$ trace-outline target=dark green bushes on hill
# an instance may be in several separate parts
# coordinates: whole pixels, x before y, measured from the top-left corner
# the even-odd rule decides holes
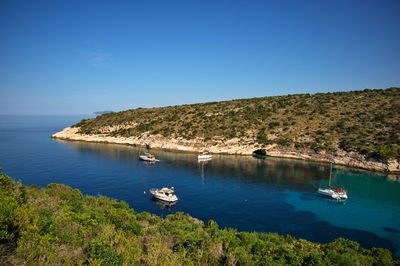
[[[274,234],[239,232],[233,229],[220,229],[215,221],[210,220],[206,224],[183,213],[178,213],[162,218],[146,212],[137,213],[124,202],[102,197],[84,196],[77,190],[61,184],[49,184],[46,189],[35,186],[25,187],[4,174],[0,174],[0,257],[0,264],[31,265],[80,265],[84,264],[97,265],[288,265],[396,265],[388,250],[376,248],[368,250],[363,248],[356,242],[340,239],[328,244],[319,244],[300,239]]]
[[[214,138],[225,139],[240,138],[252,139],[255,144],[266,145],[272,143],[295,147],[295,143],[302,143],[304,148],[311,148],[316,146],[320,150],[334,151],[339,148],[348,151],[352,151],[385,160],[392,158],[400,159],[400,88],[390,88],[383,90],[371,90],[344,92],[292,95],[246,99],[156,108],[141,108],[114,113],[105,114],[92,119],[84,120],[73,126],[80,127],[81,133],[90,134],[103,133],[102,128],[110,126],[124,125],[128,129],[116,129],[106,134],[113,136],[139,136],[146,131],[152,134],[160,134],[166,137],[182,137],[188,139],[199,137],[211,142]],[[260,132],[260,128],[267,129]]]

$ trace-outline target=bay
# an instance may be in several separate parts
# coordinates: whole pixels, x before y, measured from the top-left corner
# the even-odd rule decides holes
[[[240,230],[266,232],[276,232],[323,243],[342,237],[357,241],[364,247],[381,247],[390,249],[396,256],[400,256],[400,181],[398,176],[385,177],[381,174],[334,165],[332,183],[347,188],[350,197],[345,203],[320,197],[315,193],[320,184],[327,184],[329,176],[329,164],[274,158],[258,159],[247,156],[215,155],[211,161],[198,163],[196,154],[151,150],[161,162],[151,166],[138,160],[138,154],[145,152],[143,148],[124,145],[63,141],[50,139],[50,135],[88,116],[12,116],[0,115],[0,165],[5,173],[27,185],[36,184],[43,187],[50,183],[62,183],[81,190],[86,195],[102,195],[126,201],[138,212],[145,211],[164,216],[179,211],[184,212],[205,221],[213,219],[222,227],[231,227]],[[175,205],[169,206],[151,199],[147,190],[164,186],[174,186],[179,200]]]

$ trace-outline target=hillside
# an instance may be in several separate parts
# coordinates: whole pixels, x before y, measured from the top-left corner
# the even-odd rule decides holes
[[[211,220],[206,223],[182,213],[171,214],[163,218],[145,212],[137,213],[124,202],[104,197],[83,196],[80,191],[61,184],[49,184],[46,189],[35,186],[26,187],[0,172],[0,265],[160,265],[340,265],[398,265],[398,261],[393,260],[388,250],[378,248],[364,249],[357,242],[341,239],[325,244],[313,243],[305,240],[274,234],[239,232],[233,229],[219,229],[217,223]]]
[[[191,146],[188,151],[198,151],[206,147],[212,152],[248,154],[259,148],[274,151],[267,155],[278,156],[293,153],[295,158],[312,159],[323,161],[334,161],[334,158],[318,159],[318,155],[353,157],[358,156],[357,160],[364,160],[384,164],[394,160],[394,164],[387,171],[400,172],[399,160],[400,156],[400,87],[378,90],[369,90],[346,92],[307,94],[257,98],[156,108],[141,108],[102,115],[92,119],[84,120],[73,126],[77,134],[89,136],[100,135],[107,138],[105,142],[113,142],[112,138],[142,140],[130,144],[148,144],[156,147],[186,150],[178,146]],[[152,145],[157,140],[163,139],[163,145]],[[179,143],[175,146],[169,147],[168,143]],[[54,137],[69,138],[57,135]]]

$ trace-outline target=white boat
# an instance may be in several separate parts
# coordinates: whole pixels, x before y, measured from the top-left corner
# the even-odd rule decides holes
[[[151,162],[156,162],[160,160],[156,159],[154,155],[149,153],[145,153],[144,155],[139,155],[139,158],[144,161]]]
[[[165,188],[157,189],[150,189],[150,193],[152,194],[154,198],[162,200],[168,202],[176,202],[178,199],[176,195],[174,195],[174,187],[169,188],[163,187]]]
[[[201,160],[203,160],[212,159],[212,155],[206,152],[202,152],[204,153],[198,155],[198,159]]]
[[[336,199],[348,199],[347,192],[341,188],[333,187],[334,186],[330,186],[327,188],[319,188],[318,191],[319,194],[325,196],[330,197]]]
[[[346,199],[348,198],[347,193],[343,188],[331,186],[331,185],[332,165],[332,163],[330,169],[329,184],[327,188],[321,188],[321,186],[318,190],[318,194],[322,195],[323,196],[330,197],[338,200],[342,199]]]

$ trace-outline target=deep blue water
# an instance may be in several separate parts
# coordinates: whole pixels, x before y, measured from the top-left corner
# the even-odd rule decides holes
[[[195,154],[170,152],[155,150],[151,151],[162,161],[154,165],[148,165],[138,160],[138,155],[143,149],[125,145],[121,145],[63,141],[50,139],[50,135],[87,117],[79,116],[0,116],[0,165],[5,173],[27,185],[34,184],[45,186],[50,182],[63,183],[81,190],[84,194],[108,196],[126,201],[137,211],[146,211],[164,216],[177,211],[182,211],[205,221],[212,219],[217,221],[221,227],[230,227],[248,231],[276,232],[319,242],[328,242],[340,237],[356,240],[366,247],[381,247],[388,248],[398,256],[400,255],[400,181],[397,176],[385,177],[378,174],[339,166],[334,166],[332,184],[344,186],[349,191],[349,199],[344,203],[319,197],[316,192],[320,183],[327,184],[329,176],[329,165],[295,160],[268,158],[264,160],[243,156],[214,156],[213,160],[203,163],[199,163]],[[173,206],[166,206],[150,199],[147,192],[151,187],[174,186],[180,200]]]

